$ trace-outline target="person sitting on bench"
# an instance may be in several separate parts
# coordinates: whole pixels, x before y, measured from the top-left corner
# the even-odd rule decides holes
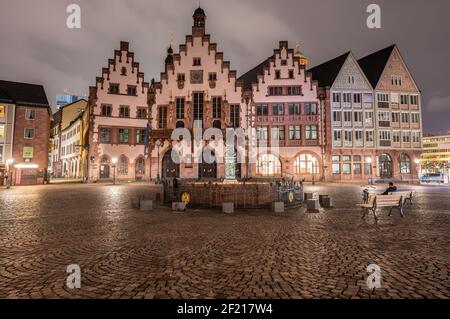
[[[389,195],[389,194],[397,191],[397,187],[395,186],[394,185],[391,181],[389,184],[389,186],[386,190],[382,195]]]

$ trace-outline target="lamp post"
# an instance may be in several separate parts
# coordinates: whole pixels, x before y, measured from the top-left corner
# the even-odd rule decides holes
[[[159,184],[160,182],[160,154],[161,142],[158,140],[156,143],[158,159],[157,162],[157,178],[156,183]]]
[[[368,180],[368,184],[371,185],[373,185],[372,170],[372,157],[368,157],[367,159],[366,157],[366,162],[368,163],[370,168],[369,172],[370,176]]]
[[[112,158],[113,168],[113,184],[116,185],[116,170],[117,158]]]
[[[12,165],[14,161],[12,158],[7,160],[7,189],[10,189],[12,184]]]

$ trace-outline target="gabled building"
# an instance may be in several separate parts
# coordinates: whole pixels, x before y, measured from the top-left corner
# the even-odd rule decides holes
[[[12,184],[17,185],[25,185],[42,184],[46,180],[47,174],[50,131],[51,109],[43,86],[39,85],[6,81],[0,81],[0,152],[3,156],[0,156],[0,171],[3,171],[0,175],[4,175],[4,164],[9,158],[13,160]]]
[[[199,8],[194,11],[193,19],[192,34],[186,36],[185,43],[179,46],[179,53],[174,53],[172,47],[168,48],[164,72],[160,75],[160,80],[152,84],[152,91],[149,98],[152,104],[152,177],[170,178],[177,177],[188,179],[204,178],[209,179],[236,179],[247,176],[247,171],[241,162],[245,160],[246,155],[242,147],[231,148],[225,157],[225,151],[218,152],[220,134],[225,139],[227,128],[244,128],[248,127],[246,105],[243,99],[243,86],[237,79],[236,72],[230,68],[230,63],[224,59],[224,54],[218,50],[218,44],[211,42],[211,36],[206,33],[206,15],[203,9]],[[191,150],[186,154],[181,153],[179,139],[172,140],[172,133],[177,128],[184,128],[189,136],[183,137],[183,141],[191,140]],[[196,134],[205,139],[200,144],[193,141]],[[214,133],[209,136],[202,136],[209,129],[216,129]],[[206,159],[204,152],[213,156]]]
[[[244,83],[247,96],[251,99],[250,108],[251,126],[256,129],[257,151],[257,157],[256,164],[252,164],[251,177],[281,177],[311,180],[319,180],[323,173],[322,161],[323,155],[323,137],[321,121],[321,108],[317,90],[317,84],[306,71],[306,58],[301,53],[289,48],[287,41],[281,41],[278,48],[274,50],[274,54],[238,79]]]
[[[407,181],[418,180],[418,166],[422,145],[421,141],[422,133],[422,118],[421,93],[396,45],[393,45],[363,58],[358,61],[374,90],[375,108],[375,117],[377,133],[377,140],[376,177],[382,179],[393,179]]]
[[[370,84],[351,51],[308,70],[320,86],[319,95],[323,97],[325,108],[324,122],[326,143],[325,148],[326,157],[325,162],[326,180],[360,180],[372,177],[373,172],[371,164],[376,158],[376,137],[374,116],[375,112],[373,100],[373,90]]]
[[[108,66],[102,69],[102,75],[96,79],[96,86],[90,87],[89,104],[89,161],[89,181],[111,180],[115,174],[118,180],[130,181],[149,179],[149,163],[144,157],[144,143],[149,112],[148,101],[149,85],[144,79],[144,75],[140,70],[139,65],[134,58],[134,53],[129,51],[129,42],[120,42],[120,49],[114,51],[114,57],[108,60]]]

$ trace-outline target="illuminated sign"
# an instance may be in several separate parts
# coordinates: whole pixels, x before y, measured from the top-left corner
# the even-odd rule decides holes
[[[29,159],[33,158],[34,153],[34,149],[33,147],[29,147],[27,146],[23,148],[23,158],[25,159]]]

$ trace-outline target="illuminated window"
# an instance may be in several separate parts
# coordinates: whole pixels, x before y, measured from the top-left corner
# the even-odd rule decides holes
[[[120,156],[118,163],[117,171],[119,175],[124,175],[128,174],[128,160],[126,156],[122,155],[123,156]]]
[[[400,173],[405,174],[409,174],[411,171],[411,162],[409,156],[405,154],[401,154],[399,157],[398,162],[399,160],[399,165]]]
[[[279,160],[275,155],[271,154],[264,154],[259,157],[257,164],[257,173],[265,176],[269,176],[279,174],[281,173],[281,164]]]
[[[297,157],[297,158],[294,163],[295,173],[298,174],[318,174],[319,172],[319,163],[316,157],[312,155],[308,154],[302,154]]]

